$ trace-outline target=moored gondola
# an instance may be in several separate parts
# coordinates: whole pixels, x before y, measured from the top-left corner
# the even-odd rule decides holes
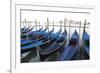
[[[54,41],[55,43],[55,41],[59,36],[60,35],[62,30],[60,29],[58,32],[54,33],[53,33],[44,40],[43,39],[44,44],[40,45],[40,48],[43,49],[47,48],[47,46],[51,45]]]
[[[27,27],[23,26],[25,27],[21,28],[21,33],[26,32],[30,29],[30,26]]]
[[[45,49],[44,49],[39,52],[41,61],[43,61],[51,55],[59,50],[59,48],[63,47],[64,45],[65,38],[67,37],[67,33],[65,32],[63,32],[57,39],[54,43],[51,44],[53,45],[51,45]]]
[[[26,27],[24,26],[25,27],[21,28],[21,31],[24,31]]]
[[[84,54],[87,59],[89,59],[90,51],[89,47],[90,49],[90,46],[89,41],[90,43],[90,38],[87,32],[84,30],[83,35],[83,39],[82,37],[83,41],[83,44]]]
[[[34,35],[36,35],[34,33],[42,31],[43,27],[38,30],[34,31],[32,31],[28,32],[24,34],[21,34],[21,40],[29,38],[33,36]]]
[[[26,34],[30,32],[35,28],[33,27],[30,28],[24,31],[21,31],[21,35],[22,35]]]
[[[79,47],[79,37],[77,32],[76,29],[72,36],[70,41],[69,45],[65,47],[64,51],[62,52],[58,58],[58,61],[71,60],[72,58],[76,53]]]

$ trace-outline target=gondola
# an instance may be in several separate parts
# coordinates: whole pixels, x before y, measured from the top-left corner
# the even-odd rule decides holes
[[[42,31],[43,27],[38,30],[36,31],[31,31],[27,33],[23,34],[21,34],[21,40],[26,39],[28,37],[29,38],[33,36],[34,34],[34,33]],[[44,31],[44,30],[43,29],[43,31]]]
[[[76,29],[72,36],[68,46],[66,46],[64,50],[60,55],[57,60],[59,61],[70,60],[71,60],[76,53],[79,47],[79,37],[77,32]]]
[[[31,28],[22,32],[21,31],[21,35],[29,34],[30,32],[30,34],[34,32],[38,32],[42,30],[43,28],[43,27],[36,31],[32,31],[34,27]],[[29,32],[28,33],[28,31],[29,31]]]
[[[25,27],[21,28],[21,31],[24,31],[26,27],[24,26]]]
[[[57,39],[54,43],[45,49],[44,49],[39,52],[41,61],[43,61],[47,58],[50,57],[48,56],[56,52],[62,47],[64,46],[64,42],[67,36],[67,32],[65,30]]]
[[[28,51],[32,50],[37,47],[43,45],[47,43],[45,42],[49,40],[43,39],[45,40],[38,41],[38,40],[34,43],[28,44],[30,45],[21,46],[21,53],[24,53]],[[59,37],[58,36],[61,32],[61,30],[60,30],[56,33],[55,34],[56,37],[55,38]]]
[[[45,35],[46,34],[46,30],[49,28],[45,28],[44,30],[37,32],[32,32],[31,35],[29,34],[30,39],[35,40],[37,38],[39,38]]]
[[[87,32],[84,30],[83,34],[83,38],[81,39],[83,39],[83,43],[85,52],[89,55],[90,52],[89,49],[90,46],[89,45],[90,38]]]
[[[37,42],[37,41],[45,39],[49,36],[51,35],[54,30],[53,28],[50,32],[45,33],[45,35],[40,38],[36,38],[35,40],[29,39],[21,40],[21,46],[27,45],[33,43]]]
[[[22,32],[21,30],[21,35],[22,35],[26,34],[34,29],[34,27],[30,28],[29,29]]]
[[[58,38],[61,33],[62,29],[61,28],[58,32],[54,33],[46,38],[46,39],[43,40],[44,43],[41,45],[40,46],[41,49],[46,49],[44,48],[50,45]]]
[[[30,26],[26,27],[21,28],[21,33],[26,32],[30,29]]]

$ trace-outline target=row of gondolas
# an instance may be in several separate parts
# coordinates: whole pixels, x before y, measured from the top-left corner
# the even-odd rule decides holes
[[[84,30],[83,33],[82,38],[82,42],[83,42],[81,46],[79,44],[79,35],[77,31],[75,30],[70,39],[69,38],[69,43],[67,43],[67,39],[68,35],[66,29],[62,32],[62,30],[60,27],[59,31],[58,31],[54,33],[54,27],[52,30],[48,31],[48,28],[43,29],[43,27],[37,30],[35,30],[33,31],[34,28],[32,27],[33,28],[28,28],[25,27],[21,28],[21,55],[22,55],[28,52],[31,52],[31,58],[36,57],[38,55],[39,55],[40,62],[41,61],[59,61],[74,60],[82,60],[89,59],[89,39],[90,41],[88,33]],[[30,55],[27,55],[23,58],[21,58],[21,62],[30,62]],[[36,56],[33,55],[36,54]],[[38,50],[38,53],[37,52]]]

